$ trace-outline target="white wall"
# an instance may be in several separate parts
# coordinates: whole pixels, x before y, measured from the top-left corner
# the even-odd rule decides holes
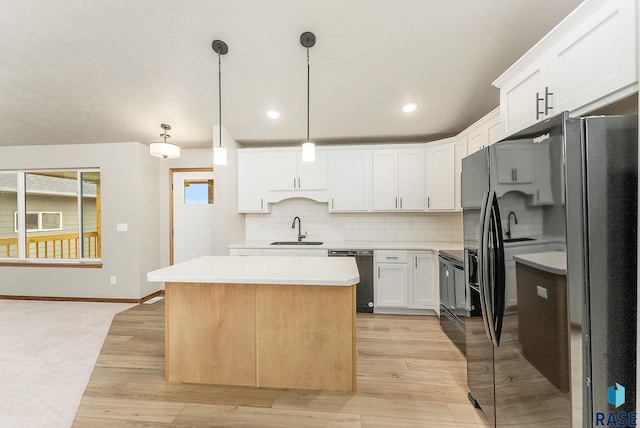
[[[285,200],[272,205],[272,212],[268,214],[246,214],[246,240],[253,241],[297,240],[297,229],[291,229],[293,217],[300,216],[302,223],[302,233],[308,232],[306,240],[312,241],[393,242],[458,242],[462,245],[462,217],[460,213],[329,213],[327,203],[320,203],[308,199],[297,198]]]
[[[158,211],[158,160],[149,156],[147,146],[139,143],[111,143],[105,144],[0,147],[0,170],[62,168],[100,168],[101,174],[102,224],[102,255],[103,267],[99,269],[60,267],[53,268],[37,267],[0,267],[0,295],[51,296],[65,297],[138,299],[159,289],[159,284],[148,284],[145,277],[146,271],[159,266]],[[116,223],[128,223],[128,232],[116,232]],[[111,285],[109,278],[114,274],[117,278],[117,285]]]
[[[229,243],[244,241],[244,214],[237,214],[237,159],[236,150],[238,145],[223,128],[223,146],[227,148],[228,162],[227,166],[216,166],[213,170],[215,199],[214,207],[215,213],[212,219],[215,225],[214,230],[214,255],[227,255]],[[174,159],[161,160],[158,180],[160,205],[159,218],[160,227],[159,231],[159,245],[162,250],[160,261],[161,266],[169,266],[169,176],[171,168],[187,168],[212,167],[212,148],[205,149],[183,149],[180,158]]]

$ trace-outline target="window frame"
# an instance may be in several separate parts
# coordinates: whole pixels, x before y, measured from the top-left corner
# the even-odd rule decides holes
[[[17,257],[0,257],[0,266],[20,266],[73,267],[102,267],[101,247],[102,243],[100,238],[98,242],[100,248],[99,257],[82,257],[85,252],[84,236],[83,203],[85,198],[82,178],[84,173],[99,173],[99,179],[98,184],[101,188],[102,176],[100,168],[40,168],[38,169],[8,170],[0,170],[0,173],[16,174],[17,209],[14,213],[14,232],[18,234]],[[63,216],[61,211],[26,211],[26,176],[29,174],[62,172],[75,172],[77,191],[75,196],[77,205],[78,221],[77,231],[78,235],[78,257],[73,259],[51,258],[26,258],[27,232],[39,232],[63,230]],[[54,213],[60,216],[60,229],[42,229],[42,213]],[[25,215],[38,213],[38,229],[26,229]],[[98,235],[102,236],[101,225],[101,219],[97,217],[98,229]],[[101,210],[95,214],[101,217]],[[100,198],[99,193],[95,197]]]

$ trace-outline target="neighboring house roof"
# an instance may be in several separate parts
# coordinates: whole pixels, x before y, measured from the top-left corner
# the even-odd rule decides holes
[[[34,194],[46,194],[66,196],[77,196],[77,181],[71,179],[31,174],[26,174],[26,192]],[[11,192],[16,192],[17,186],[17,174],[13,173],[0,173],[0,191]],[[83,196],[95,197],[97,187],[95,183],[83,182]]]

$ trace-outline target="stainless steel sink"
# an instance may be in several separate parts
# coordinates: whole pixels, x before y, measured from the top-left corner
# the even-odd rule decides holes
[[[504,243],[520,242],[525,241],[531,241],[535,240],[535,238],[521,237],[523,238],[518,238],[504,239]]]
[[[270,245],[322,245],[323,243],[324,242],[312,241],[278,241],[270,243]]]

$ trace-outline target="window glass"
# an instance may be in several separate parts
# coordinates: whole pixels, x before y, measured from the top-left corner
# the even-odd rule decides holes
[[[214,200],[214,181],[212,180],[184,180],[184,203],[187,205],[202,205],[213,204]]]
[[[25,172],[25,184],[26,232],[26,258],[32,258],[75,259],[79,258],[78,232],[79,228],[78,217],[78,192],[77,179],[78,173],[74,171],[42,171],[42,172]]]
[[[4,172],[0,174],[0,257],[13,258],[18,257],[18,235],[17,230],[14,226],[17,210],[17,173],[8,173]]]

